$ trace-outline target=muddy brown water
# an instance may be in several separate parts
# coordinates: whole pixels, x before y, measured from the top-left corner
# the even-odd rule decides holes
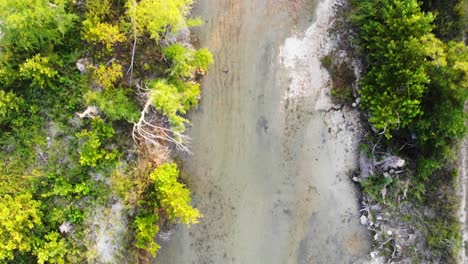
[[[366,263],[369,251],[368,234],[358,223],[357,202],[353,187],[347,174],[337,171],[340,153],[347,151],[339,145],[335,146],[324,121],[324,113],[318,112],[299,101],[290,102],[284,98],[291,81],[280,61],[280,48],[289,36],[303,32],[313,23],[316,17],[315,9],[319,1],[295,0],[199,0],[194,12],[206,21],[203,26],[195,30],[200,46],[207,47],[213,52],[216,62],[203,81],[203,97],[199,109],[191,115],[192,128],[189,133],[192,139],[190,147],[194,154],[185,159],[184,173],[193,192],[193,203],[204,215],[199,224],[188,228],[179,225],[169,241],[159,241],[162,247],[155,263],[200,263]]]

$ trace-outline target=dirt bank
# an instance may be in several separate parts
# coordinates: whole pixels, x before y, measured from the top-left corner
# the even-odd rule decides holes
[[[359,226],[356,197],[347,173],[355,167],[359,128],[356,113],[348,109],[344,111],[329,111],[332,106],[326,94],[329,76],[320,66],[319,59],[330,47],[326,33],[331,21],[333,1],[279,0],[200,0],[196,11],[205,21],[205,25],[196,31],[201,46],[206,46],[214,53],[216,64],[205,78],[203,85],[203,97],[199,111],[191,116],[193,126],[190,132],[193,142],[190,147],[194,154],[186,159],[185,171],[194,195],[194,203],[205,215],[201,223],[188,229],[180,225],[170,241],[161,241],[162,247],[157,263],[365,263],[369,247],[368,233]]]

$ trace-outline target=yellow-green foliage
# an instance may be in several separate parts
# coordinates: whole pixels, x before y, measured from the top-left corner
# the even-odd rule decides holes
[[[113,127],[107,124],[100,118],[96,118],[92,120],[92,127],[91,131],[86,129],[78,133],[77,132],[77,137],[83,140],[80,149],[80,164],[86,166],[95,167],[98,165],[104,165],[109,162],[113,162],[118,156],[117,150],[109,151],[103,148],[103,141],[113,137],[114,133]]]
[[[421,12],[418,0],[361,0],[356,2],[357,8],[356,14],[353,18],[357,24],[359,31],[358,40],[366,53],[369,70],[362,78],[359,91],[362,101],[362,106],[369,110],[369,120],[376,129],[382,131],[389,139],[395,130],[406,127],[423,114],[421,107],[421,100],[431,79],[427,76],[427,57],[432,54],[427,54],[429,43],[432,38],[428,37],[432,29],[433,15]]]
[[[100,65],[94,72],[94,74],[96,78],[97,83],[102,87],[106,89],[108,89],[113,88],[114,84],[118,81],[123,77],[122,67],[123,66],[118,63],[114,62],[109,66],[104,65]]]
[[[82,33],[82,39],[94,45],[100,44],[109,52],[113,50],[114,45],[126,41],[127,37],[118,25],[119,20],[114,18],[111,11],[112,3],[108,0],[103,1],[97,0],[86,1],[86,19],[82,22],[83,26]]]
[[[41,213],[39,210],[40,202],[33,200],[31,194],[27,193],[25,194],[19,194],[15,196],[5,195],[0,198],[0,260],[13,259],[13,251],[28,252],[31,250],[32,243],[31,230],[41,223]]]
[[[66,263],[64,258],[68,251],[68,245],[66,241],[62,238],[58,232],[51,232],[45,236],[46,243],[44,243],[38,248],[34,252],[38,259],[37,263],[42,264],[47,263],[64,264]]]
[[[181,222],[189,225],[198,223],[199,218],[202,216],[198,210],[190,206],[191,199],[190,190],[186,188],[186,186],[178,181],[179,171],[175,163],[167,163],[160,166],[150,175],[152,180],[154,181],[158,200],[161,207],[165,209],[169,217],[172,221]]]
[[[182,104],[185,110],[189,110],[192,108],[197,106],[200,98],[200,84],[196,82],[192,82],[190,81],[188,82],[184,82],[180,84],[177,85],[179,91],[182,91]]]
[[[121,120],[123,119],[132,122],[136,121],[140,114],[138,107],[130,98],[127,94],[127,90],[120,88],[111,89],[104,91],[90,91],[85,94],[84,97],[87,105],[95,105],[99,107],[110,120]]]
[[[187,111],[198,104],[200,93],[200,85],[193,81],[189,81],[196,71],[204,73],[213,62],[213,55],[206,49],[195,50],[186,48],[180,44],[174,44],[162,50],[164,55],[172,64],[169,70],[169,80],[158,80],[151,82],[149,86],[153,91],[151,95],[152,105],[159,111],[160,111],[168,118],[173,130],[176,132],[181,133],[185,131],[185,124],[187,120],[181,116],[187,113]]]
[[[186,25],[186,21],[185,17],[188,13],[194,0],[173,0],[169,1],[165,0],[144,0],[140,1],[134,0],[128,0],[127,5],[127,13],[134,25],[134,30],[142,34],[147,32],[152,39],[159,40],[166,32],[168,27],[172,33],[175,33]]]
[[[209,66],[214,63],[213,55],[205,48],[197,50],[187,48],[178,43],[177,43],[163,49],[163,54],[168,60],[172,62],[172,66],[169,70],[170,76],[173,78],[185,78],[192,77],[196,70],[204,72],[208,70]]]
[[[186,110],[181,102],[182,98],[177,89],[174,85],[168,83],[164,80],[157,80],[157,81],[150,83],[150,87],[153,91],[151,96],[152,105],[159,111],[160,111],[168,118],[173,130],[179,133],[185,131],[185,127],[184,123],[188,121],[178,114],[185,114]]]
[[[199,69],[204,70],[202,71],[207,71],[210,65],[211,66],[214,62],[214,61],[212,53],[206,48],[203,48],[196,50],[193,55],[193,65]]]
[[[104,20],[110,13],[111,4],[109,0],[87,0],[86,3],[86,8],[87,10],[85,23],[87,21],[95,23],[97,23]]]
[[[21,100],[12,92],[6,92],[2,90],[0,90],[0,123],[2,119],[2,118],[6,117],[10,112],[17,111],[19,108],[19,104]]]
[[[1,42],[10,48],[23,51],[37,50],[43,48],[47,49],[63,42],[64,34],[72,27],[77,16],[66,12],[66,4],[71,1],[59,0],[0,0],[0,32],[2,32]]]
[[[49,80],[56,76],[58,73],[52,66],[49,57],[44,57],[38,54],[28,60],[20,66],[20,73],[23,78],[28,79],[32,81],[32,85],[37,87],[42,88],[47,84]]]
[[[116,43],[123,42],[127,40],[126,36],[121,32],[118,26],[107,23],[98,23],[95,25],[90,25],[87,27],[85,27],[85,31],[83,33],[83,39],[95,45],[99,43],[105,46],[106,49],[110,50]]]
[[[137,216],[134,222],[135,231],[136,247],[145,250],[155,257],[157,252],[161,246],[154,241],[155,237],[159,231],[159,227],[160,226],[156,225],[158,218],[156,215],[151,215],[147,216]]]

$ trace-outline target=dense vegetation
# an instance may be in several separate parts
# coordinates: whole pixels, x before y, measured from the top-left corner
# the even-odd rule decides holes
[[[202,215],[190,205],[190,191],[180,182],[178,169],[171,159],[168,151],[175,147],[185,149],[183,132],[188,121],[184,114],[197,106],[200,94],[198,78],[206,72],[213,59],[207,49],[196,50],[179,33],[189,26],[201,24],[199,19],[187,19],[193,0],[93,0],[83,1],[61,0],[0,0],[0,110],[0,263],[73,263],[96,262],[88,236],[95,209],[112,205],[116,199],[123,203],[129,220],[134,254],[128,254],[125,260],[136,264],[136,258],[146,258],[145,252],[155,255],[159,247],[154,241],[160,225],[171,223],[195,224]]]
[[[361,97],[363,108],[368,112],[368,119],[374,131],[369,140],[369,154],[374,159],[378,157],[378,152],[403,157],[407,162],[405,173],[396,176],[374,175],[362,183],[363,189],[377,201],[392,206],[403,215],[402,219],[424,234],[429,253],[413,249],[412,261],[447,263],[454,262],[461,244],[460,229],[457,216],[458,206],[455,194],[455,186],[457,174],[457,162],[456,157],[457,145],[466,133],[464,105],[468,97],[468,51],[463,43],[459,42],[463,30],[464,20],[460,1],[424,1],[423,7],[435,13],[423,12],[421,8],[422,3],[415,0],[363,0],[353,2],[354,7],[352,19],[358,31],[357,40],[365,56],[366,72],[361,81],[359,93]],[[428,208],[438,213],[434,216],[420,213]],[[380,193],[386,189],[386,196]]]

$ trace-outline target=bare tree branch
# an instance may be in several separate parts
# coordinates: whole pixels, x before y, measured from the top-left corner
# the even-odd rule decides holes
[[[132,136],[135,142],[144,141],[145,143],[150,145],[161,146],[161,141],[169,142],[175,145],[177,149],[181,150],[187,153],[191,154],[191,150],[184,144],[189,141],[189,137],[180,133],[174,131],[168,128],[154,124],[147,120],[147,115],[151,110],[151,92],[147,92],[142,94],[146,98],[147,98],[139,119],[134,125],[133,129]]]

